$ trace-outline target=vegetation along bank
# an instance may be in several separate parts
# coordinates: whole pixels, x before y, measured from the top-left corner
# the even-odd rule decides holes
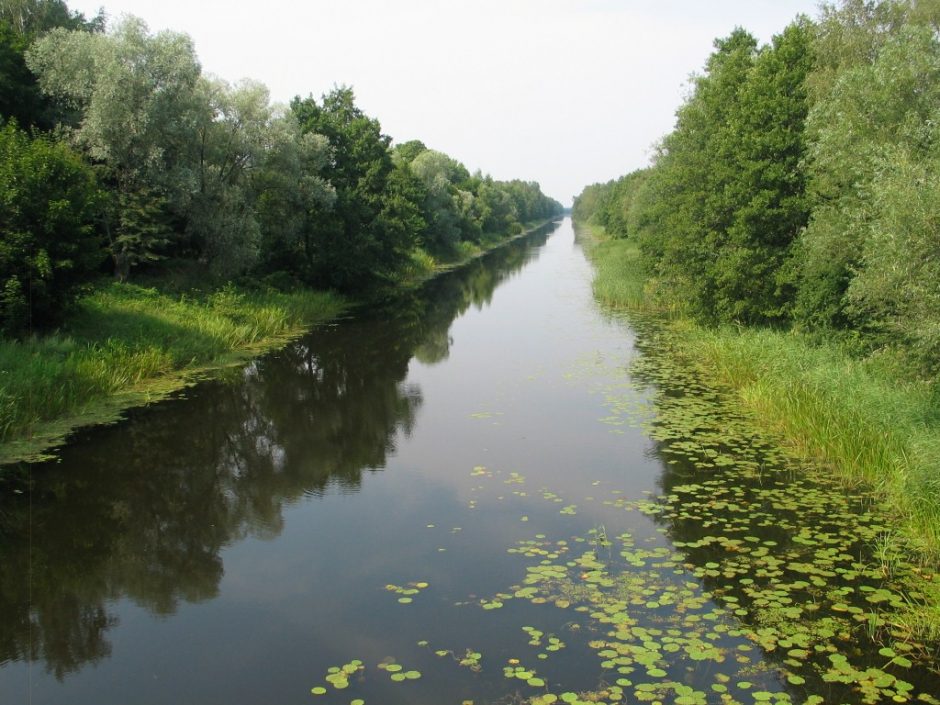
[[[180,383],[180,375],[273,347],[314,324],[337,316],[347,303],[420,281],[445,264],[462,261],[561,212],[561,205],[544,195],[536,182],[495,180],[416,140],[396,144],[356,104],[352,89],[340,85],[319,99],[296,97],[289,106],[272,105],[266,87],[249,79],[234,85],[203,75],[190,37],[169,30],[152,34],[141,20],[129,16],[109,28],[103,15],[90,19],[69,10],[63,0],[21,0],[0,6],[0,410],[0,441],[5,461],[53,441],[78,420],[109,418],[116,408],[161,394]]]
[[[670,319],[670,345],[683,361],[728,389],[759,423],[783,436],[799,454],[821,461],[845,480],[875,490],[888,515],[900,517],[894,542],[911,549],[929,572],[940,560],[940,264],[938,253],[940,127],[935,119],[940,97],[940,12],[935,4],[902,0],[870,3],[846,0],[823,7],[818,20],[798,19],[763,47],[743,29],[715,42],[715,49],[677,114],[676,129],[663,139],[651,166],[607,183],[588,186],[575,201],[574,218],[593,235],[597,298],[633,310],[658,310]],[[938,636],[937,600],[924,614]]]

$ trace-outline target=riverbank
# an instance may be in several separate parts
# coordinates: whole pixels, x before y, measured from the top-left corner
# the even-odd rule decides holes
[[[312,328],[338,318],[354,303],[330,293],[307,290],[290,292],[244,290],[231,285],[212,293],[178,293],[179,286],[160,288],[108,282],[81,299],[65,327],[54,335],[22,341],[0,341],[0,464],[42,460],[76,428],[117,421],[126,409],[158,401],[219,369],[240,364],[253,357],[278,348]],[[545,226],[549,221],[527,225],[521,232],[502,237],[488,236],[475,246],[465,242],[453,258],[438,260],[418,252],[415,266],[394,286],[408,290]]]
[[[78,427],[115,421],[124,409],[158,400],[188,385],[211,370],[229,366],[275,348],[315,326],[337,317],[347,308],[347,302],[332,293],[308,291],[292,293],[243,291],[231,286],[207,295],[173,294],[131,284],[108,283],[80,300],[66,327],[54,335],[23,341],[0,341],[0,463],[43,458],[45,451]]]
[[[530,222],[522,225],[519,232],[506,235],[484,233],[477,243],[463,241],[457,244],[450,257],[436,257],[419,248],[413,252],[411,264],[396,284],[403,289],[414,289],[419,287],[430,279],[463,266],[476,259],[509,243],[532,234],[558,219],[550,218],[546,220]]]
[[[855,359],[836,344],[814,341],[793,332],[735,327],[703,328],[673,310],[669,327],[670,353],[707,379],[727,389],[758,426],[781,439],[790,453],[831,469],[846,485],[864,485],[883,505],[885,514],[894,518],[894,534],[885,537],[884,551],[901,551],[919,561],[926,574],[940,566],[940,415],[935,384],[909,379],[889,355]],[[607,238],[598,228],[578,226],[598,273],[593,286],[597,299],[610,307],[638,311],[664,310],[663,304],[655,304],[634,242]],[[940,605],[932,598],[916,610],[918,623],[911,626],[924,637],[940,638]]]

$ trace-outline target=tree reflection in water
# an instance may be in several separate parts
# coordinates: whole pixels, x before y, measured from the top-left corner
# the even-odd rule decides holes
[[[323,493],[329,484],[351,493],[360,487],[363,471],[379,471],[401,438],[411,435],[422,402],[421,389],[405,380],[412,357],[431,365],[448,358],[451,322],[471,306],[487,306],[496,287],[529,262],[554,226],[549,227],[431,283],[420,291],[374,307],[354,319],[317,330],[285,349],[192,390],[188,397],[130,413],[130,421],[78,434],[56,462],[3,469],[0,501],[0,662],[41,661],[58,679],[111,655],[108,631],[118,623],[112,606],[125,597],[157,615],[173,615],[179,604],[215,598],[224,571],[221,549],[247,537],[274,538],[283,530],[283,507],[304,495]]]

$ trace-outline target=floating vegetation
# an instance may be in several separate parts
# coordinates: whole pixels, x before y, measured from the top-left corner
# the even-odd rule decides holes
[[[528,686],[541,688],[545,686],[545,682],[543,678],[539,677],[534,669],[514,664],[517,659],[511,659],[509,664],[503,668],[505,678],[515,678],[524,681]]]
[[[465,667],[474,672],[478,672],[482,671],[482,653],[468,648],[463,654],[458,656],[452,650],[438,650],[433,653],[439,657],[451,657],[460,667]]]
[[[397,601],[401,604],[409,604],[413,602],[413,596],[418,595],[420,591],[429,587],[429,583],[422,581],[408,583],[406,586],[400,586],[393,584],[388,584],[384,587],[388,591],[400,595]]]
[[[349,682],[352,677],[358,675],[365,669],[362,660],[355,659],[341,666],[332,666],[328,668],[324,680],[336,690],[343,690],[349,687]],[[328,691],[327,687],[320,685],[312,688],[311,693],[315,695],[325,695]]]
[[[634,703],[693,705],[875,704],[884,702],[940,705],[940,676],[935,669],[937,645],[917,640],[905,620],[912,604],[928,600],[939,580],[911,562],[889,538],[896,532],[890,517],[867,498],[796,466],[771,440],[754,432],[747,419],[723,404],[722,393],[690,377],[666,355],[638,357],[628,375],[604,361],[609,387],[596,386],[609,413],[602,421],[618,428],[640,425],[665,464],[658,491],[639,498],[605,482],[595,505],[576,504],[546,486],[526,491],[526,476],[475,466],[469,474],[480,482],[473,492],[510,493],[523,511],[505,550],[518,562],[515,582],[502,590],[454,603],[500,629],[509,629],[506,651],[521,650],[526,658],[506,658],[501,668],[483,669],[481,650],[437,650],[432,653],[472,674],[474,685],[503,695],[484,702],[572,705]],[[391,662],[383,667],[393,681],[409,680],[417,673]],[[416,595],[426,583],[387,587],[404,599]],[[542,501],[559,506],[547,512],[526,504]],[[604,524],[597,523],[590,509],[602,508]]]

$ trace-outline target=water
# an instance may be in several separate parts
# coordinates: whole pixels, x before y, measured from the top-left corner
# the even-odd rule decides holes
[[[798,668],[771,657],[791,646],[754,645],[756,624],[739,621],[710,568],[714,550],[698,556],[694,542],[707,534],[651,498],[673,492],[697,472],[680,464],[634,420],[658,405],[656,381],[633,379],[627,369],[638,348],[631,327],[604,314],[591,299],[589,266],[568,220],[433,282],[420,295],[320,330],[281,351],[191,390],[184,397],[133,412],[123,424],[81,433],[60,453],[60,461],[22,470],[0,506],[0,703],[351,703],[481,703],[559,697],[614,701],[721,702],[724,682],[742,702],[802,701],[806,686],[785,679]],[[348,688],[335,689],[327,670],[349,664]],[[421,677],[394,680],[392,662]],[[931,675],[921,675],[914,693],[930,692]]]

